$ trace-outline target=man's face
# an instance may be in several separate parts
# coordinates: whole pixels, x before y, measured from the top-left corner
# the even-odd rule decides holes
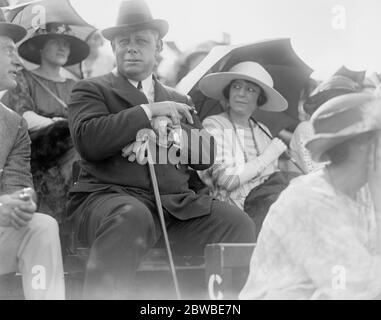
[[[151,30],[139,30],[135,31],[127,32],[122,35],[115,36],[113,47],[115,53],[118,70],[121,73],[129,79],[137,81],[145,80],[153,71],[156,63],[156,58],[161,51],[162,43],[155,32]]]
[[[3,36],[0,36],[0,90],[7,90],[16,87],[17,84],[16,79],[16,74],[19,64],[19,60],[17,54],[15,45],[11,38]]]

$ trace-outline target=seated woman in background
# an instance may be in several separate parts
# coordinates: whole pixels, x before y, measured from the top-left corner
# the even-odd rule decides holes
[[[22,69],[17,76],[18,87],[5,93],[2,100],[6,105],[10,106],[26,119],[32,142],[32,156],[31,163],[35,186],[39,201],[39,209],[54,216],[58,221],[62,220],[66,204],[66,194],[70,185],[72,164],[77,158],[70,137],[67,121],[67,104],[75,81],[61,76],[61,67],[76,64],[86,58],[89,53],[89,48],[87,44],[72,34],[69,26],[55,23],[50,23],[43,27],[38,28],[31,37],[24,41],[19,47],[19,55],[24,59],[39,66],[33,70]]]
[[[108,73],[112,71],[115,66],[115,60],[112,54],[109,54],[104,48],[104,38],[99,30],[96,30],[87,37],[86,41],[89,46],[90,52],[87,58],[81,62],[81,68],[82,74],[84,79],[92,77],[100,76]]]
[[[290,145],[290,149],[291,153],[298,164],[306,173],[314,171],[323,165],[323,164],[312,161],[309,151],[305,148],[305,144],[313,135],[313,130],[311,122],[309,120],[312,115],[321,105],[334,97],[350,93],[360,92],[362,87],[361,83],[354,80],[347,76],[336,73],[326,81],[319,84],[310,97],[307,98],[303,105],[303,109],[306,119],[300,122],[293,133]]]
[[[306,175],[294,179],[271,208],[262,227],[250,264],[250,272],[247,282],[240,295],[240,299],[372,299],[381,296],[381,101],[380,97],[371,93],[352,93],[333,98],[321,106],[311,118],[314,134],[306,146],[315,162],[329,162],[325,167]],[[364,210],[356,200],[357,193],[365,184],[369,185],[375,210]]]
[[[251,114],[258,108],[268,111],[280,112],[288,108],[287,102],[273,87],[273,81],[270,75],[262,66],[255,62],[247,61],[235,65],[227,72],[213,73],[206,76],[199,83],[200,90],[208,97],[221,101],[225,101],[226,110],[220,114],[208,117],[203,121],[203,125],[215,138],[217,145],[217,154],[214,165],[210,169],[198,173],[201,179],[210,188],[212,195],[221,200],[234,204],[243,210],[245,200],[250,191],[264,182],[272,174],[278,170],[278,159],[287,148],[285,144],[278,138],[272,138],[269,130],[262,124],[255,121]],[[259,216],[254,213],[248,212],[254,220],[258,229],[259,229],[265,216]]]

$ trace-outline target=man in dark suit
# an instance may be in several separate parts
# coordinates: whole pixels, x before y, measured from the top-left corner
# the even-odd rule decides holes
[[[79,179],[71,190],[68,210],[75,223],[79,239],[91,246],[84,287],[84,298],[133,298],[133,282],[138,265],[148,249],[156,243],[162,234],[148,168],[135,159],[145,144],[136,137],[141,130],[160,128],[161,124],[176,125],[181,124],[185,137],[197,136],[191,141],[183,141],[189,156],[200,161],[189,165],[192,169],[205,170],[212,164],[214,155],[213,138],[202,127],[198,117],[192,111],[190,98],[160,84],[153,75],[156,59],[162,48],[162,37],[168,32],[168,23],[163,20],[153,19],[149,10],[143,1],[128,1],[121,4],[117,26],[103,31],[104,37],[111,41],[118,69],[104,76],[81,81],[74,87],[69,108],[69,123],[74,143],[81,156]],[[169,238],[175,252],[201,255],[207,243],[226,242],[253,242],[255,229],[253,223],[243,211],[205,195],[198,195],[188,188],[189,169],[186,164],[159,164],[155,167]],[[122,150],[127,146],[127,158],[122,156]]]

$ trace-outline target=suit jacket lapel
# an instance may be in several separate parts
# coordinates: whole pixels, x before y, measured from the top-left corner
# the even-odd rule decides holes
[[[169,101],[172,100],[170,95],[169,93],[158,80],[154,76],[155,94],[155,102]]]
[[[111,73],[112,81],[112,90],[120,97],[127,102],[132,106],[135,106],[148,103],[146,96],[135,87],[127,80],[120,75],[118,74]]]

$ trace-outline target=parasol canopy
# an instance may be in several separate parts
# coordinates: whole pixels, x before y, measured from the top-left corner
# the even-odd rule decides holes
[[[238,45],[220,46],[213,48],[200,64],[179,82],[176,88],[182,92],[190,95],[202,120],[206,117],[223,111],[221,102],[207,97],[198,89],[198,84],[202,77],[210,73],[228,71],[231,67],[240,62],[247,61],[252,61],[260,63],[272,76],[274,83],[274,88],[281,93],[288,103],[288,110],[281,112],[269,112],[258,110],[254,113],[254,118],[263,123],[269,128],[273,135],[276,135],[283,129],[296,126],[298,122],[298,104],[301,93],[313,70],[304,62],[300,58],[293,49],[289,38],[281,38],[261,41],[253,43]]]

